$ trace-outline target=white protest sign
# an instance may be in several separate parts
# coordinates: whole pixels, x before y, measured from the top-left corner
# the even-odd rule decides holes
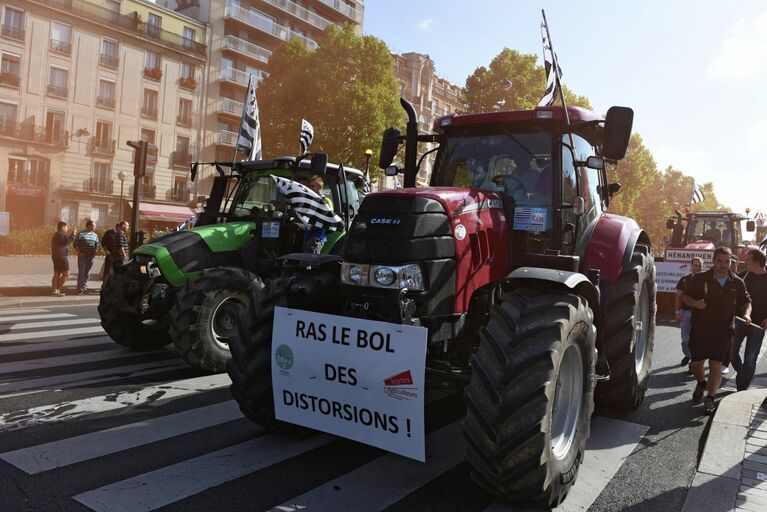
[[[713,263],[713,250],[686,249],[682,248],[667,248],[665,251],[665,261],[674,262],[682,262],[689,263],[693,257],[700,257],[704,263]]]
[[[688,260],[687,262],[655,262],[657,292],[666,292],[675,293],[677,284],[681,278],[691,273],[691,264]],[[704,263],[703,270],[706,270],[714,265],[711,263]]]
[[[348,438],[424,462],[425,458],[424,396],[425,392],[425,361],[427,334],[426,328],[331,315],[278,307],[275,311],[272,345],[272,379],[275,409],[277,419]]]

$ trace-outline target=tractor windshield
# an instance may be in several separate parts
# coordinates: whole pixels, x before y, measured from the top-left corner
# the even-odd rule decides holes
[[[711,241],[717,246],[737,246],[740,240],[740,223],[730,220],[698,218],[692,218],[689,222],[687,228],[687,243],[703,240]]]
[[[501,133],[497,131],[488,133],[459,134],[455,136],[448,136],[440,148],[431,179],[431,186],[438,186],[477,188],[505,193],[516,206],[546,207],[552,205],[552,134],[542,132],[534,133]]]
[[[277,199],[277,190],[275,182],[270,175],[261,175],[251,174],[241,179],[232,205],[231,214],[232,218],[246,218],[250,216],[253,209],[261,210],[263,206]]]

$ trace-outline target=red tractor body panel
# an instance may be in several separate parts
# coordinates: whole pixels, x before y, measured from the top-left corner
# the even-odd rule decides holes
[[[603,213],[597,222],[587,247],[582,269],[586,272],[591,268],[600,268],[600,276],[603,281],[614,282],[620,275],[624,266],[625,252],[634,248],[628,246],[632,237],[641,230],[636,222],[632,219],[613,214]]]

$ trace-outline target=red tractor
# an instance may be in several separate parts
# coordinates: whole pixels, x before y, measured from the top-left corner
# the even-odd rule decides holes
[[[462,429],[467,442],[465,456],[476,483],[503,499],[556,507],[574,484],[583,457],[595,401],[606,405],[633,408],[642,402],[650,376],[655,324],[655,277],[650,239],[634,220],[606,212],[618,184],[609,182],[604,164],[624,158],[634,115],[630,108],[612,107],[604,119],[582,108],[543,107],[532,110],[447,116],[437,121],[434,134],[419,136],[414,108],[402,99],[410,120],[405,137],[394,128],[385,131],[379,164],[390,175],[398,171],[390,165],[400,143],[405,142],[404,189],[368,194],[353,222],[341,257],[298,254],[284,256],[284,275],[270,281],[252,297],[250,310],[240,315],[238,333],[231,338],[230,387],[244,414],[263,427],[273,429],[285,425],[276,419],[270,367],[275,306],[428,328],[426,372],[436,378],[464,380],[466,411]],[[439,143],[429,188],[415,188],[417,142]]]
[[[743,240],[741,227],[742,221],[747,221],[746,231],[750,233],[755,232],[755,222],[743,214],[717,211],[703,211],[687,212],[684,216],[678,210],[676,218],[668,218],[666,228],[672,230],[672,235],[670,243],[670,248],[680,248],[712,251],[718,247],[729,247],[734,255],[738,257],[741,268],[744,268],[746,253],[750,250],[759,248],[754,244],[749,244]],[[760,242],[757,238],[756,243]]]

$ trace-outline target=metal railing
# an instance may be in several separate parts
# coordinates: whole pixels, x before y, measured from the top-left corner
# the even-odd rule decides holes
[[[97,100],[96,102],[98,106],[108,108],[114,108],[115,104],[115,99],[113,96],[107,97],[101,96],[97,96]]]
[[[225,11],[225,17],[234,18],[239,20],[254,28],[258,29],[285,41],[295,37],[302,41],[309,49],[313,50],[317,48],[318,44],[314,40],[292,30],[257,12],[251,11],[243,8],[237,4],[228,2]]]
[[[352,7],[339,0],[320,0],[320,2],[341,13],[347,17],[357,22],[362,23],[363,19],[363,13],[355,8]]]
[[[141,198],[150,199],[155,199],[157,195],[156,192],[156,185],[153,183],[146,183],[140,180],[139,185],[139,194]],[[128,195],[131,196],[133,195],[134,187],[135,186],[131,185],[128,191]]]
[[[238,133],[222,130],[216,131],[216,144],[234,146],[236,143],[238,137]]]
[[[172,166],[188,168],[191,164],[191,155],[189,149],[181,151],[175,151],[171,153],[171,164]]]
[[[162,78],[162,68],[151,68],[145,67],[143,73],[144,77],[156,81],[160,81]]]
[[[20,83],[20,77],[18,73],[7,71],[3,72],[0,72],[0,85],[4,85],[12,87],[19,87]]]
[[[69,88],[50,84],[47,87],[47,95],[52,96],[66,98],[68,97],[68,89]]]
[[[113,194],[113,188],[114,180],[110,180],[91,177],[86,180],[84,186],[84,191],[88,192],[106,194]]]
[[[114,140],[104,139],[92,137],[89,143],[89,149],[92,154],[114,155],[115,151],[116,141]]]
[[[181,77],[179,80],[179,87],[191,90],[195,90],[198,84],[194,77]]]
[[[154,107],[142,106],[141,113],[142,117],[150,119],[156,120],[158,112],[156,107]]]
[[[50,45],[50,50],[54,52],[67,55],[71,55],[72,47],[69,42],[58,41],[51,38]]]
[[[235,82],[247,86],[249,79],[249,73],[233,68],[225,68],[221,70],[221,79]],[[269,74],[263,71],[258,70],[254,70],[253,75],[257,83],[261,80],[269,76]]]
[[[176,122],[177,125],[185,127],[191,127],[192,125],[192,116],[190,115],[181,115],[180,113],[177,117]]]
[[[0,30],[0,34],[4,37],[15,40],[24,42],[25,37],[25,33],[24,29],[23,29],[9,25],[3,24]]]
[[[69,137],[68,131],[61,130],[50,127],[36,126],[29,123],[19,123],[0,120],[0,136],[9,137],[22,140],[39,143],[50,144],[55,146],[66,147],[68,143]]]
[[[272,53],[271,51],[231,35],[226,35],[222,41],[222,49],[230,49],[239,53],[255,59],[265,63],[267,63]]]
[[[182,188],[175,188],[168,190],[167,199],[178,202],[183,202],[185,203],[190,201],[190,195],[191,191],[187,186]]]
[[[243,111],[244,107],[244,103],[240,102],[227,98],[221,97],[218,101],[218,112],[231,113],[229,114],[241,115]]]
[[[305,21],[322,30],[334,23],[314,13],[290,0],[265,0],[266,2],[276,6],[282,10],[291,14]]]
[[[100,64],[106,67],[113,68],[118,68],[119,64],[119,57],[117,56],[105,54],[100,54]]]

